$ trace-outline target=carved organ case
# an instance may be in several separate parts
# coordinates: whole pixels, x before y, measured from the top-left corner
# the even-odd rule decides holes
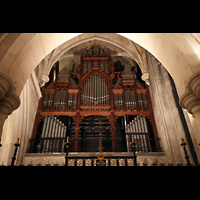
[[[57,75],[55,80],[45,88],[43,88],[42,96],[39,103],[34,125],[32,137],[28,150],[28,152],[42,153],[47,152],[65,152],[64,145],[67,135],[72,144],[69,151],[82,152],[90,152],[97,151],[99,132],[94,127],[100,126],[99,123],[101,117],[102,134],[103,137],[102,142],[105,151],[131,152],[130,145],[132,135],[136,143],[136,151],[143,152],[160,151],[158,137],[148,87],[147,85],[143,86],[139,83],[134,72],[130,75],[122,75],[122,71],[116,71],[111,61],[111,56],[104,53],[100,55],[95,54],[93,55],[87,54],[81,57],[81,61],[76,73],[70,71],[69,75]]]

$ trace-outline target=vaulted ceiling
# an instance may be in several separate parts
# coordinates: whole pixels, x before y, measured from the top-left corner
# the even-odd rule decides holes
[[[124,50],[123,46],[113,42],[109,41],[102,40],[96,36],[97,37],[91,38],[91,39],[76,45],[71,48],[64,51],[65,47],[65,43],[55,49],[44,58],[35,70],[38,78],[39,82],[41,82],[42,73],[48,75],[55,62],[59,61],[60,74],[68,74],[74,64],[74,68],[75,72],[80,62],[80,56],[86,54],[87,49],[90,54],[92,54],[92,51],[96,51],[101,54],[104,49],[106,53],[111,55],[111,59],[113,63],[119,61],[125,66],[125,70],[129,71],[134,66],[138,65],[142,71],[145,71],[144,56],[143,56],[147,51],[135,43],[121,36],[118,37],[122,40],[126,40],[131,47],[133,53],[131,54],[125,50]]]

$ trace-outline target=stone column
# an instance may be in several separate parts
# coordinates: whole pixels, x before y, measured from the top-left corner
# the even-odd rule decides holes
[[[154,111],[155,120],[158,133],[158,137],[160,138],[160,145],[163,149],[166,158],[166,162],[176,164],[179,162],[185,165],[186,162],[184,152],[181,146],[180,147],[181,138],[185,138],[184,128],[182,124],[181,120],[172,91],[171,83],[167,72],[165,68],[158,62],[156,58],[149,54],[148,60],[149,62],[150,84],[149,90]],[[193,164],[193,162],[190,151],[189,146],[190,145],[186,145],[187,151],[190,158],[191,163]]]
[[[5,120],[14,110],[18,108],[20,104],[20,100],[18,96],[16,94],[15,96],[13,84],[10,78],[4,74],[2,73],[0,73],[0,132],[1,132]]]
[[[20,104],[20,99],[12,92],[7,93],[1,100],[0,98],[0,131],[2,130],[5,119],[16,109],[18,108]]]
[[[194,119],[191,123],[194,131],[196,141],[194,141],[195,150],[196,150],[199,161],[200,159],[200,149],[198,144],[200,143],[200,72],[199,72],[195,74],[187,81],[186,86],[186,92],[180,97],[179,102],[182,108],[186,109],[188,112],[188,113],[192,114],[192,115]]]

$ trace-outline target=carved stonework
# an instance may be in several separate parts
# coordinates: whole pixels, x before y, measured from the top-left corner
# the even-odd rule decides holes
[[[18,108],[20,104],[20,100],[19,97],[12,92],[7,93],[1,100],[0,98],[0,113],[2,113],[6,115],[8,115],[12,113],[12,111]]]
[[[13,111],[14,110],[18,108],[20,104],[20,99],[12,92],[7,93],[1,100],[0,98],[0,130],[2,129],[4,122],[8,115],[10,115]]]
[[[4,122],[8,115],[10,115],[14,110],[18,108],[20,104],[20,100],[18,96],[14,94],[14,89],[12,81],[8,76],[0,72],[0,130],[2,129]]]
[[[149,78],[149,73],[144,73],[141,78],[144,82],[145,81],[146,84],[149,85],[150,85]]]
[[[41,83],[41,87],[42,87],[49,81],[49,77],[47,75],[43,74],[42,77]]]
[[[196,114],[196,113],[200,112],[200,72],[199,72],[191,76],[187,82],[187,91],[180,97],[179,102],[182,108],[186,109],[189,113],[193,115],[194,118]]]
[[[4,74],[0,72],[0,99],[4,97],[4,95],[12,90],[13,86],[13,84],[10,78]]]
[[[55,156],[38,156],[32,155],[34,156],[27,156],[24,157],[22,165],[29,166],[64,166],[65,164],[65,160],[64,156],[59,156],[61,155]],[[164,157],[151,156],[145,157],[147,156],[138,156],[137,159],[137,165],[140,166],[161,166],[166,165]],[[68,161],[68,166],[97,166],[97,162],[98,162],[96,158],[89,157],[87,158],[70,158],[69,156]],[[105,160],[106,162],[106,166],[134,166],[134,162],[133,158],[109,158],[111,159],[106,158]]]
[[[192,92],[199,98],[200,98],[200,72],[197,73],[190,77],[190,78],[187,83],[188,89]]]
[[[180,98],[179,102],[182,108],[186,109],[191,115],[192,113],[194,117],[196,113],[199,112],[200,112],[200,99],[194,94],[189,91],[187,92],[183,95]]]

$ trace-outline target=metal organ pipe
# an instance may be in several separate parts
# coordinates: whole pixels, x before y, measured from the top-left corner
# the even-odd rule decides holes
[[[101,77],[97,75],[95,75],[86,80],[86,81],[83,87],[81,98],[81,105],[88,106],[102,106],[109,105],[110,103],[110,97],[108,87],[105,80]],[[76,99],[77,102],[77,97],[75,97]]]
[[[102,94],[102,90],[101,77],[99,81],[100,85],[99,83],[100,90],[99,103],[100,107],[101,106]]]
[[[101,92],[100,89],[99,85],[100,87],[100,78],[101,77],[97,76],[97,81],[98,85],[97,92],[97,107],[99,104],[100,92]]]
[[[127,115],[124,115],[124,119],[125,131],[126,139],[127,151],[130,152],[130,138],[129,134],[126,134],[130,132],[129,126],[127,125],[126,116]]]
[[[103,81],[103,107],[105,104],[105,81],[103,79],[102,83]]]
[[[55,133],[54,134],[56,139],[58,131],[59,121],[57,118],[56,121]],[[53,146],[53,152],[56,152],[56,145],[57,141],[54,141]]]
[[[135,109],[136,109],[136,101],[135,94],[134,90],[130,89],[129,90],[127,89],[124,90],[124,94],[125,106],[126,110]],[[140,94],[138,94],[138,100],[140,108],[142,108],[142,102]],[[123,105],[123,102],[120,104]]]
[[[59,152],[61,148],[63,153],[64,149],[64,140],[67,128],[61,121],[54,116],[48,116],[43,119],[44,121],[42,129],[41,139],[42,139],[39,144],[42,148],[42,152],[55,152],[59,150]],[[43,145],[41,146],[41,145],[43,141]]]
[[[49,139],[51,135],[53,123],[53,116],[50,116],[50,121],[49,130],[47,136],[48,139],[46,141],[46,150],[47,150],[49,146],[49,141],[50,143]]]
[[[130,149],[130,145],[129,147],[130,139],[130,134],[134,137],[136,144],[136,151],[152,151],[151,148],[151,146],[149,136],[146,119],[145,116],[135,116],[133,120],[128,124],[127,125],[126,117],[124,114],[124,122],[126,138],[127,150],[129,153]]]
[[[119,93],[119,106],[121,111],[123,108],[123,104],[122,95],[123,94]]]
[[[130,148],[130,135],[128,134],[126,136],[127,146],[127,150],[129,153],[131,149]],[[131,132],[130,128],[130,124],[128,125],[127,126],[127,132],[130,133]]]
[[[139,133],[140,140],[142,151],[144,151],[144,147],[143,134],[140,133],[142,133],[142,129],[141,124],[140,116],[137,116],[138,127],[139,131],[140,135]]]
[[[119,108],[117,106],[117,95],[118,94],[114,93],[114,101],[115,109]]]
[[[44,99],[43,106],[43,110],[46,110],[48,97],[49,97],[49,93],[46,93]]]
[[[47,117],[44,117],[43,124],[42,132],[41,136],[43,139],[45,131],[47,122]]]

